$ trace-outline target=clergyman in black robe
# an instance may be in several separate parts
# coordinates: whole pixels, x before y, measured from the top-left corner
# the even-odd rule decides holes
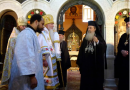
[[[61,30],[57,33],[59,33],[60,44],[61,52],[61,67],[60,69],[60,64],[58,63],[57,62],[58,74],[60,85],[59,87],[62,88],[66,87],[67,81],[67,68],[68,70],[71,66],[70,58],[68,50],[66,41],[62,40],[64,39],[64,31]],[[61,73],[61,69],[62,67],[62,71]]]
[[[129,17],[124,20],[126,23],[126,33],[124,33],[121,37],[119,41],[118,48],[118,52],[114,62],[115,78],[119,78],[118,86],[118,90],[129,90],[129,41],[130,27],[130,19]]]
[[[94,21],[89,21],[88,24],[87,33],[86,31],[86,36],[84,38],[80,48],[78,56],[77,63],[80,69],[81,79],[80,86],[80,90],[103,90],[104,74],[104,54],[106,50],[106,44],[101,34],[100,33],[97,23]]]

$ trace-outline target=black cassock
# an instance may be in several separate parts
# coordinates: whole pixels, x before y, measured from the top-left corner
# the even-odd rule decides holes
[[[62,71],[62,76],[61,75],[60,65],[59,62],[57,62],[58,74],[60,85],[59,87],[63,87],[63,85],[62,78],[63,75],[64,87],[66,86],[67,80],[67,69],[71,67],[70,57],[69,54],[67,46],[67,43],[64,41],[60,43],[61,51],[61,61],[62,59],[61,63]]]
[[[123,57],[122,53],[121,55],[121,50],[127,50],[129,53],[129,41],[128,39],[128,44],[125,45],[124,43],[126,42],[126,38],[129,38],[129,34],[128,37],[126,33],[122,35],[119,42],[118,47],[118,51],[117,55],[115,59],[114,66],[114,68],[115,72],[114,70],[115,76],[115,78],[119,78],[118,89],[119,90],[129,90],[129,55],[125,57]]]
[[[84,38],[83,42],[80,48],[78,57],[77,61],[78,67],[79,65],[81,77],[80,90],[103,90],[104,74],[104,54],[106,50],[106,45],[105,41],[101,38],[102,37],[96,36],[98,38],[99,42],[100,43],[96,44],[96,51],[95,48],[93,54],[91,53],[85,52],[85,49],[87,45],[87,40]],[[95,50],[96,52],[96,59],[95,56]]]
[[[0,62],[2,62],[2,56],[0,52]]]

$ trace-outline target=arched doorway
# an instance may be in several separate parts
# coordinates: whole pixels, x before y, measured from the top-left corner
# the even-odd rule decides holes
[[[10,35],[13,29],[13,27],[16,27],[16,22],[13,16],[9,15],[5,15],[1,20],[1,30],[0,28],[1,32],[0,35],[1,33],[1,52],[2,56],[5,54],[6,50],[7,43]],[[3,62],[3,61],[2,60],[2,62]]]
[[[67,1],[61,8],[59,11],[57,18],[57,30],[64,30],[63,23],[63,16],[66,11],[71,7],[75,5],[86,5],[90,7],[95,11],[96,15],[96,21],[98,24],[100,26],[102,35],[104,36],[104,13],[103,13],[101,8],[100,7],[96,2],[91,0],[92,1],[88,0],[70,0],[72,1]]]
[[[6,15],[3,14],[3,16],[0,20],[0,25],[1,23],[0,27],[1,25],[0,30],[0,50],[1,60],[0,58],[1,61],[0,62],[4,63],[4,59],[6,51],[6,47],[7,47],[8,40],[13,29],[13,27],[16,27],[16,22],[15,18],[11,15],[8,14]],[[0,71],[2,71],[3,65],[0,66]]]
[[[118,51],[117,48],[120,38],[122,35],[123,34],[126,32],[126,24],[124,20],[125,18],[130,16],[130,9],[123,9],[118,12],[117,13],[115,17],[115,21],[114,30],[114,53],[116,56]]]
[[[76,63],[77,58],[79,50],[78,52],[78,49],[72,47],[76,47],[75,44],[73,46],[73,41],[78,42],[80,43],[76,45],[79,45],[79,49],[80,48],[80,44],[82,41],[83,34],[86,33],[88,23],[83,24],[86,26],[83,30],[83,28],[79,28],[79,26],[77,26],[77,23],[81,22],[81,23],[84,21],[80,20],[83,19],[81,15],[81,18],[80,17],[81,13],[83,12],[79,13],[81,12],[78,13],[78,8],[80,12],[81,11],[83,10],[84,5],[86,7],[88,7],[92,9],[94,13],[93,14],[94,19],[93,20],[97,22],[97,23],[101,29],[102,36],[104,36],[104,14],[102,9],[101,8],[95,1],[91,0],[69,0],[60,8],[57,18],[57,30],[64,30],[65,32],[65,38],[66,36],[65,40],[66,38],[68,48],[71,62],[72,67],[76,67],[77,66]],[[67,27],[64,27],[66,20],[66,16],[68,12],[68,16],[72,16],[74,15],[75,16],[79,16],[79,18],[77,17],[79,20],[75,19],[75,27],[78,27],[79,30],[77,30],[81,32],[81,38],[78,31],[76,34],[76,30],[74,30],[73,26],[72,28],[72,29],[67,29],[65,28]],[[67,24],[71,24],[70,25],[67,26],[71,26],[70,27],[74,25],[71,23],[72,24],[69,23],[71,22],[72,22],[72,20],[71,18],[71,21],[70,20],[67,20],[67,21],[66,25]],[[74,7],[76,7],[75,12],[77,9],[77,12],[74,14],[73,14],[71,8],[72,10],[72,6],[74,10]],[[74,40],[76,39],[72,38],[76,36],[77,33],[77,40],[78,40],[78,36],[79,37],[79,41],[77,41]],[[70,40],[69,38],[68,40],[69,36],[71,36]],[[64,15],[65,17],[65,23],[64,20]],[[70,43],[72,44],[68,45]],[[69,10],[70,12],[67,11]],[[67,18],[69,19],[69,17]],[[82,10],[81,9],[82,7]],[[97,17],[94,17],[95,16]],[[69,22],[68,21],[70,21],[70,22]],[[80,22],[77,22],[78,21]]]

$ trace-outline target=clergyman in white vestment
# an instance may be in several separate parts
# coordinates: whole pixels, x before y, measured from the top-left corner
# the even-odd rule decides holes
[[[43,70],[44,76],[45,89],[49,90],[52,89],[57,89],[55,88],[59,86],[59,80],[57,70],[57,61],[60,60],[61,60],[60,54],[60,45],[58,46],[57,44],[57,50],[55,50],[55,43],[57,43],[58,40],[55,41],[55,42],[54,44],[55,37],[54,38],[55,34],[53,29],[54,25],[53,16],[49,14],[48,14],[44,16],[43,17],[45,21],[45,27],[41,34],[38,35],[38,39],[42,50],[43,60],[43,65],[46,61],[48,64],[47,68],[46,66],[43,67],[44,71]],[[57,32],[57,37],[59,38],[58,34]],[[59,51],[59,52],[55,52],[58,51]]]
[[[26,26],[28,27],[20,33],[17,38],[16,43],[14,54],[14,59],[13,57],[11,72],[11,76],[9,84],[9,90],[45,90],[44,87],[43,67],[43,64],[40,46],[35,32],[38,31],[43,30],[44,25],[44,21],[42,17],[40,15],[36,14],[35,14],[31,17],[30,21],[30,25]]]
[[[6,47],[6,52],[5,56],[3,69],[1,81],[1,85],[8,85],[10,77],[11,71],[11,66],[14,54],[14,50],[16,42],[17,37],[20,32],[25,29],[25,28],[27,24],[27,20],[23,17],[19,17],[17,21],[17,25],[18,23],[17,27],[14,27],[10,36],[8,40],[7,49]]]

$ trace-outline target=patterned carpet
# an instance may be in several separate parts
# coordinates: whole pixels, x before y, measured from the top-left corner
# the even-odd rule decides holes
[[[67,72],[67,78],[68,76],[67,80],[68,84],[67,82],[67,90],[80,90],[80,73],[78,68],[70,68]]]
[[[67,90],[80,90],[80,78],[81,76],[80,75],[79,68],[75,67],[70,67],[72,68],[68,69],[67,74],[67,79],[68,81],[67,86]],[[117,88],[115,87],[104,87],[104,90],[117,90]]]

